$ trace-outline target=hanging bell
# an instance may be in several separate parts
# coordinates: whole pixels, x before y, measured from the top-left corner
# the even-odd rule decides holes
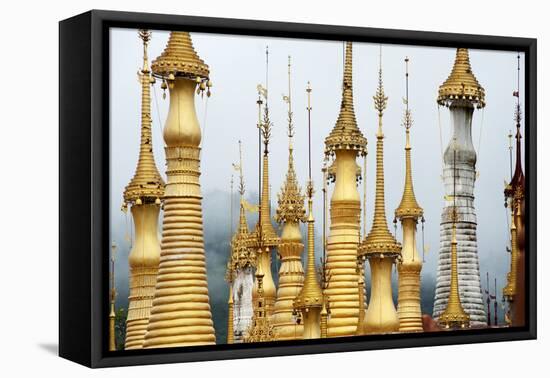
[[[142,200],[139,198],[137,198],[135,202],[136,205],[142,205]]]
[[[157,197],[155,201],[156,206],[157,205],[160,205],[161,203],[161,201],[159,197]]]
[[[163,99],[167,98],[166,97],[166,94],[167,84],[165,79],[163,79],[161,84],[161,88],[163,91]]]
[[[203,80],[200,84],[200,88],[202,92],[203,91],[206,89],[206,85],[204,81]]]

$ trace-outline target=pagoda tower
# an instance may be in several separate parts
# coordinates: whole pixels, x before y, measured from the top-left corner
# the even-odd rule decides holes
[[[134,176],[125,189],[124,196],[123,211],[130,207],[133,219],[135,239],[128,257],[130,270],[128,315],[126,322],[126,330],[125,349],[141,349],[143,345],[151,310],[159,264],[160,252],[160,244],[158,236],[158,221],[165,184],[157,168],[153,153],[150,87],[155,81],[149,68],[147,49],[151,36],[151,32],[147,30],[140,30],[139,35],[143,42],[143,65],[139,75],[141,87],[141,132],[139,156],[136,170]]]
[[[254,298],[254,313],[251,324],[243,340],[246,344],[247,343],[273,341],[275,339],[275,335],[272,324],[268,315],[263,288],[263,279],[264,275],[262,265],[258,264],[256,272],[257,292]]]
[[[458,221],[458,212],[456,191],[456,187],[458,176],[458,171],[456,167],[457,157],[457,144],[453,143],[452,147],[453,161],[453,187],[452,206],[447,214],[447,218],[451,223],[451,240],[450,263],[450,273],[449,294],[445,309],[440,315],[437,322],[446,329],[470,328],[470,315],[465,311],[463,307],[459,290],[458,252],[457,231],[456,225]]]
[[[301,312],[299,317],[304,328],[303,335],[304,339],[320,338],[322,335],[322,326],[326,329],[326,315],[326,305],[324,301],[323,293],[318,281],[315,265],[315,244],[313,206],[313,199],[314,189],[311,171],[311,95],[312,89],[308,82],[307,92],[308,96],[308,152],[309,156],[308,161],[308,182],[306,190],[308,201],[307,234],[308,235],[307,256],[307,264],[306,273],[302,289],[294,301],[294,308]],[[324,310],[325,314],[321,314]]]
[[[392,296],[391,278],[393,265],[401,256],[401,245],[389,231],[387,224],[385,209],[383,143],[384,135],[382,129],[383,113],[387,105],[388,99],[385,95],[383,87],[381,62],[380,61],[378,88],[376,94],[373,98],[378,115],[377,147],[376,152],[376,186],[374,216],[371,230],[359,246],[359,255],[366,257],[369,261],[371,272],[371,292],[370,299],[364,322],[363,334],[372,333],[384,333],[397,331],[399,327],[399,322]]]
[[[506,202],[504,204],[510,208],[511,220],[511,257],[510,270],[507,276],[507,284],[503,290],[503,294],[509,305],[509,317],[512,326],[525,326],[525,216],[525,178],[522,167],[521,146],[521,125],[522,115],[519,95],[520,77],[520,57],[518,54],[518,89],[513,93],[517,100],[514,117],[516,126],[516,156],[514,172],[510,182],[506,187],[504,193]]]
[[[399,206],[395,211],[395,217],[401,221],[403,233],[403,242],[401,260],[398,264],[398,306],[399,332],[423,332],[421,306],[421,276],[422,262],[417,251],[416,234],[418,220],[423,217],[423,210],[419,205],[416,199],[413,186],[411,156],[410,129],[413,122],[411,112],[409,108],[408,83],[408,66],[409,59],[405,58],[406,68],[406,106],[403,123],[406,135],[405,150],[405,183],[402,198]]]
[[[245,191],[241,141],[239,141],[239,145],[240,163],[234,167],[239,171],[240,180],[238,190],[240,195],[239,218],[239,224],[235,234],[232,239],[231,244],[232,253],[228,269],[232,277],[230,284],[230,291],[232,296],[233,306],[233,313],[232,322],[234,343],[241,343],[245,334],[250,326],[253,314],[253,300],[252,295],[254,284],[254,271],[256,264],[256,254],[254,249],[248,248],[249,236],[250,238],[246,216],[245,201],[244,197]]]
[[[471,127],[474,108],[482,109],[485,105],[485,93],[472,72],[468,49],[458,47],[453,68],[447,80],[440,86],[437,102],[450,110],[453,135],[444,155],[443,177],[445,189],[445,205],[442,212],[440,231],[440,247],[433,317],[437,320],[446,307],[449,296],[451,279],[451,244],[453,223],[448,215],[456,205],[454,195],[457,195],[456,202],[457,221],[455,223],[458,255],[458,283],[462,305],[469,316],[473,327],[486,326],[487,320],[481,288],[477,244],[477,222],[474,204],[474,188],[476,177],[476,154],[472,141]],[[457,173],[456,182],[456,194],[453,195],[454,169]],[[456,148],[456,167],[453,161]]]
[[[304,196],[301,192],[294,167],[293,148],[293,137],[295,132],[293,121],[291,90],[291,64],[289,55],[288,68],[288,95],[283,97],[287,105],[289,147],[288,168],[285,181],[278,196],[278,206],[275,217],[277,222],[283,225],[280,243],[278,249],[281,260],[281,265],[279,271],[279,282],[272,320],[277,340],[296,339],[302,339],[303,324],[297,324],[293,319],[293,304],[294,300],[303,287],[304,273],[301,261],[301,254],[304,247],[300,227],[300,222],[305,222]]]
[[[257,261],[257,265],[262,265],[263,277],[263,293],[268,317],[272,317],[276,294],[276,289],[271,270],[271,260],[272,251],[280,244],[280,239],[276,233],[271,220],[271,206],[269,176],[269,144],[271,136],[272,124],[269,117],[268,96],[268,89],[258,85],[259,97],[257,101],[258,107],[258,121],[259,145],[260,150],[262,140],[264,145],[262,156],[261,175],[259,192],[261,193],[259,209],[259,218],[254,230],[250,234],[248,246],[256,251]],[[256,280],[253,291],[253,297],[257,296],[258,288],[258,283]],[[266,67],[268,60],[268,51],[266,48]]]
[[[163,227],[160,260],[154,299],[144,344],[144,348],[154,348],[212,344],[216,343],[208,295],[207,278],[203,235],[202,198],[200,187],[200,152],[201,132],[195,109],[195,91],[200,93],[208,88],[207,96],[210,92],[209,68],[199,57],[194,50],[189,32],[171,32],[165,51],[152,64],[153,73],[163,79],[163,87],[168,87],[170,92],[170,106],[164,130],[165,149],[167,162],[167,183],[165,189]]]
[[[325,290],[331,315],[328,324],[328,337],[355,335],[359,316],[359,302],[357,265],[360,224],[360,213],[361,209],[360,198],[357,188],[357,178],[358,166],[356,161],[357,155],[365,155],[367,141],[357,126],[353,103],[352,70],[352,42],[346,42],[345,59],[342,90],[342,97],[339,116],[334,127],[325,140],[325,156],[334,159],[332,164],[329,168],[329,179],[335,183],[330,205],[330,228],[327,240],[327,260],[325,266],[330,277]]]

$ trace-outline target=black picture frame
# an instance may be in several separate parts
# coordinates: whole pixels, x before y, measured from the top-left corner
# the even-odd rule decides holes
[[[535,339],[537,334],[536,301],[536,259],[537,196],[536,143],[537,39],[428,32],[214,18],[93,10],[59,22],[59,187],[59,356],[90,367],[103,367],[287,355],[488,342]],[[109,267],[104,251],[110,249],[109,232],[109,32],[110,27],[147,28],[157,30],[172,30],[310,39],[345,40],[391,44],[413,44],[418,46],[463,47],[482,49],[519,51],[525,53],[525,120],[526,218],[526,326],[506,329],[485,329],[432,333],[376,335],[308,340],[281,341],[255,344],[239,344],[129,351],[109,352],[107,347],[108,281]]]

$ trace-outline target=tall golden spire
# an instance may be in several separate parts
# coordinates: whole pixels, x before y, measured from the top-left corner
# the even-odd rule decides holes
[[[440,315],[438,320],[439,324],[446,328],[469,328],[470,324],[470,317],[465,311],[462,305],[460,297],[459,288],[458,263],[458,257],[456,231],[456,224],[458,221],[458,211],[456,203],[456,177],[457,173],[456,164],[456,139],[453,144],[453,207],[449,215],[452,221],[451,252],[451,264],[450,285],[448,301],[444,312]]]
[[[510,270],[507,275],[507,284],[503,290],[503,294],[509,303],[510,307],[510,313],[509,317],[513,326],[521,326],[525,324],[525,222],[523,214],[525,203],[525,178],[522,167],[521,144],[521,124],[522,116],[520,98],[520,56],[518,53],[517,60],[517,89],[513,94],[517,99],[514,116],[516,127],[516,159],[514,172],[510,182],[505,188],[504,192],[506,201],[504,206],[509,206],[511,214],[511,255]]]
[[[404,218],[411,217],[417,220],[423,215],[423,209],[418,204],[414,192],[412,175],[411,154],[410,133],[410,129],[413,123],[412,116],[409,106],[408,87],[408,64],[409,60],[408,56],[405,60],[407,68],[406,73],[406,97],[405,99],[406,107],[403,120],[403,125],[405,128],[406,135],[405,154],[405,164],[406,168],[404,189],[401,201],[395,212],[396,217],[401,219]]]
[[[359,246],[358,251],[359,256],[368,258],[371,269],[371,295],[363,330],[358,330],[358,333],[381,333],[398,331],[399,323],[392,296],[391,277],[393,264],[401,255],[401,245],[389,231],[387,224],[385,209],[383,145],[384,135],[382,129],[383,113],[387,105],[388,98],[384,92],[382,77],[381,48],[380,46],[380,61],[378,86],[374,100],[375,108],[378,112],[378,122],[376,160],[376,186],[374,216],[371,230]]]
[[[388,98],[384,92],[382,77],[382,69],[380,65],[378,76],[378,86],[375,97],[373,96],[375,107],[378,113],[377,149],[376,154],[376,186],[374,215],[372,227],[369,233],[363,241],[360,247],[360,254],[365,255],[368,259],[369,256],[392,257],[399,257],[401,250],[401,244],[396,241],[395,237],[391,233],[388,228],[385,207],[384,170],[384,160],[383,143],[384,135],[382,130],[383,122],[383,113],[386,108]]]
[[[151,72],[148,65],[148,57],[147,50],[148,44],[151,38],[151,32],[148,30],[139,29],[139,35],[143,42],[143,65],[139,75],[141,86],[141,132],[139,158],[136,170],[133,178],[126,187],[123,195],[124,199],[124,208],[129,205],[154,202],[160,205],[160,199],[164,194],[164,182],[156,166],[153,152],[152,129],[151,104],[150,89],[151,85],[155,83],[155,79],[151,76]]]
[[[401,203],[395,211],[395,216],[401,221],[403,232],[402,258],[398,265],[398,304],[399,330],[403,332],[419,332],[423,330],[421,308],[421,290],[420,274],[422,267],[422,262],[416,248],[416,228],[418,220],[423,217],[423,210],[418,204],[414,192],[413,185],[411,159],[410,129],[413,122],[409,106],[408,83],[409,74],[408,67],[409,60],[408,56],[405,60],[406,70],[406,94],[405,101],[406,107],[403,122],[406,134],[405,153],[405,182]]]
[[[303,249],[302,237],[300,229],[300,223],[305,221],[304,197],[298,184],[294,166],[293,149],[294,126],[293,119],[291,89],[291,59],[289,55],[288,60],[288,94],[282,97],[287,104],[289,148],[288,167],[286,179],[278,196],[278,207],[276,211],[275,219],[279,224],[283,224],[281,239],[278,250],[281,261],[277,294],[272,321],[278,340],[302,338],[303,326],[293,321],[293,301],[302,288],[304,276],[303,268],[300,260],[300,256]]]
[[[308,86],[306,90],[308,95],[308,104],[307,108],[308,114],[308,168],[309,173],[308,182],[306,190],[308,201],[308,215],[307,220],[308,232],[307,255],[307,265],[303,287],[301,291],[294,301],[294,307],[300,311],[302,316],[304,327],[304,338],[308,339],[320,337],[320,313],[323,306],[323,294],[318,281],[315,265],[315,241],[314,232],[313,199],[314,189],[311,171],[311,95],[312,89],[308,81]]]
[[[171,32],[168,44],[161,56],[152,63],[152,69],[155,75],[160,76],[170,91],[170,104],[163,134],[165,143],[167,183],[165,189],[165,199],[160,260],[152,309],[143,348],[155,348],[215,344],[215,335],[208,293],[207,274],[204,245],[201,186],[200,185],[200,156],[202,135],[195,108],[195,91],[210,90],[209,72],[207,67],[194,51],[189,32]]]
[[[357,185],[358,166],[356,160],[358,155],[364,155],[366,151],[367,140],[358,128],[353,107],[352,62],[352,42],[346,42],[344,67],[342,87],[342,97],[339,115],[335,125],[331,132],[325,139],[325,158],[333,160],[331,165],[326,169],[327,178],[334,183],[330,205],[330,229],[326,244],[326,262],[324,262],[324,276],[330,278],[322,280],[326,283],[324,290],[324,294],[328,301],[328,309],[331,315],[328,320],[327,335],[331,337],[355,335],[359,316],[359,294],[357,265],[361,206]]]
[[[158,239],[158,220],[161,204],[165,191],[165,184],[156,166],[153,153],[152,126],[150,88],[155,81],[148,66],[147,48],[151,37],[151,31],[140,29],[139,34],[143,44],[143,64],[139,77],[141,85],[141,130],[140,149],[138,163],[134,176],[125,189],[123,210],[130,206],[134,222],[135,236],[128,259],[130,270],[128,315],[126,321],[126,330],[125,349],[141,349],[143,346],[153,300],[160,255],[160,243]]]
[[[280,244],[280,240],[275,231],[271,219],[271,208],[269,176],[269,151],[268,149],[271,136],[272,124],[270,120],[268,102],[268,90],[267,86],[269,53],[266,46],[266,87],[258,86],[259,98],[257,102],[259,115],[258,113],[259,143],[263,138],[263,143],[264,147],[262,156],[261,179],[261,196],[259,210],[259,218],[254,231],[250,233],[249,243],[249,247],[256,249],[257,253],[258,265],[263,264],[262,268],[264,273],[263,280],[263,288],[268,316],[272,315],[274,302],[276,297],[276,288],[271,273],[271,251]],[[254,295],[256,295],[258,287],[256,282],[254,289]],[[262,116],[262,105],[265,103],[263,110],[263,119]]]
[[[479,83],[473,73],[471,68],[468,49],[464,48],[457,48],[454,65],[450,74],[446,81],[439,87],[439,92],[437,100],[438,104],[448,106],[452,103],[456,104],[456,100],[461,100],[472,105],[476,104],[479,109],[485,107],[485,92],[483,87]]]

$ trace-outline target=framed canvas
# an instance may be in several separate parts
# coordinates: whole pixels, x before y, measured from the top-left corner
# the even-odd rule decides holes
[[[532,339],[536,337],[536,45],[535,39],[103,11],[94,10],[60,22],[60,144],[59,355],[87,366],[100,367]]]

